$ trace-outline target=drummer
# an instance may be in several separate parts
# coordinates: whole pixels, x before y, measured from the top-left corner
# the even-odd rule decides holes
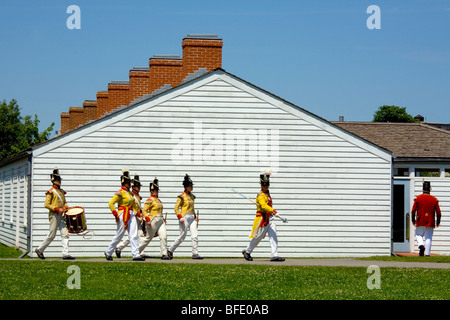
[[[50,179],[53,185],[46,193],[46,197],[44,207],[48,209],[49,211],[50,230],[47,236],[39,247],[35,251],[37,255],[40,259],[45,259],[43,252],[50,244],[54,239],[58,228],[60,232],[62,243],[62,259],[67,260],[71,260],[75,259],[73,256],[69,255],[69,233],[63,216],[68,208],[65,197],[66,192],[61,187],[61,181],[62,179],[59,173],[59,169],[56,166],[50,175]]]
[[[136,213],[135,218],[137,223],[138,229],[138,236],[139,242],[144,235],[145,226],[143,220],[141,209],[141,204],[142,198],[139,193],[141,188],[141,184],[139,176],[135,173],[132,183],[132,192],[136,203],[137,203],[139,210],[140,211]],[[126,246],[130,244],[129,236],[125,236],[123,240],[118,244],[115,250],[115,255],[116,253],[117,258],[121,258],[121,252]]]

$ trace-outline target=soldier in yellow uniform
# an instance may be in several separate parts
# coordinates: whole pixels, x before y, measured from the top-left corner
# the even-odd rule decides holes
[[[162,213],[163,207],[162,203],[158,197],[159,193],[159,180],[155,177],[154,181],[150,185],[150,191],[151,195],[146,201],[144,205],[143,212],[144,219],[146,222],[146,235],[139,239],[139,251],[142,253],[145,248],[154,237],[159,236],[160,240],[160,252],[162,260],[166,260],[170,259],[167,254],[167,238],[166,227],[164,219]]]
[[[138,226],[138,238],[139,240],[144,236],[142,228],[142,222],[143,216],[142,218],[141,204],[142,198],[139,193],[140,193],[141,185],[139,175],[138,176],[136,172],[135,174],[132,183],[132,188],[131,192],[132,192],[135,200],[139,209],[139,211],[135,214],[135,218]],[[121,259],[121,252],[124,248],[130,244],[129,236],[125,236],[123,240],[119,243],[115,249],[116,256]]]
[[[112,260],[112,255],[117,245],[121,240],[127,230],[129,238],[134,262],[135,261],[141,261],[145,260],[139,253],[138,232],[138,228],[135,215],[140,210],[132,192],[130,191],[131,181],[128,170],[123,170],[123,173],[121,177],[121,182],[122,186],[120,190],[117,191],[109,202],[109,207],[116,220],[117,226],[116,234],[106,251],[105,256],[107,260]],[[118,206],[117,211],[115,207],[116,203]]]
[[[270,180],[269,181],[270,173],[264,172],[260,177],[261,190],[258,194],[256,199],[257,211],[252,230],[249,238],[252,238],[247,248],[242,251],[245,259],[249,261],[253,261],[251,254],[255,248],[265,236],[268,233],[271,249],[271,261],[285,261],[285,259],[278,256],[278,244],[275,220],[273,215],[277,213],[272,206],[272,199],[269,192]]]
[[[62,180],[57,167],[56,166],[50,175],[51,181],[53,185],[51,189],[46,192],[45,206],[49,211],[50,230],[46,238],[40,246],[35,251],[40,259],[45,259],[43,252],[55,238],[57,229],[60,230],[62,241],[62,259],[72,260],[75,258],[69,255],[69,233],[64,218],[64,214],[68,208],[65,197],[66,192],[61,187],[61,180]]]
[[[169,249],[167,254],[171,260],[173,257],[173,253],[184,240],[186,238],[187,232],[189,229],[191,234],[192,250],[192,259],[203,259],[198,253],[198,236],[197,232],[198,224],[198,217],[195,215],[194,204],[195,197],[192,193],[193,187],[193,183],[188,174],[186,174],[183,183],[184,188],[184,192],[178,196],[174,210],[176,215],[179,220],[180,235],[178,237]]]

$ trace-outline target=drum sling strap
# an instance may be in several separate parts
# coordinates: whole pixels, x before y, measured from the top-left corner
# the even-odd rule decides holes
[[[95,234],[96,233],[92,230],[86,230],[85,232],[81,233],[75,233],[78,235],[83,236],[84,239],[91,239]],[[63,206],[64,204],[64,203],[61,197],[56,190],[52,189],[52,192],[57,195],[60,200],[62,204]],[[92,233],[93,234],[89,237],[85,237],[90,233]],[[67,224],[65,218],[64,221],[66,224],[66,228],[67,226]],[[62,215],[64,218],[65,214],[65,213],[63,213]]]

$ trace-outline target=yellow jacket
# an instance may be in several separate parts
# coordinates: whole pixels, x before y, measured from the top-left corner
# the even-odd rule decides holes
[[[133,190],[132,191],[132,192],[134,196],[136,204],[138,208],[138,211],[136,211],[136,215],[139,217],[141,217],[141,213],[142,211],[141,206],[141,202],[142,198],[139,194],[139,193]]]
[[[272,207],[272,199],[269,193],[266,193],[262,191],[258,193],[256,200],[257,211],[249,238],[252,238],[256,237],[261,227],[267,226],[269,222],[269,216],[274,210]]]
[[[117,191],[109,202],[109,207],[114,216],[118,216],[122,215],[123,220],[126,228],[131,215],[130,210],[132,210],[137,213],[141,210],[140,209],[135,200],[133,193],[123,186],[121,189]],[[115,206],[116,202],[119,208],[116,210]]]
[[[59,213],[59,208],[66,206],[67,208],[67,202],[66,204],[65,196],[66,192],[62,189],[55,186],[54,186],[46,192],[46,197],[44,207],[48,209],[49,211],[49,217],[55,213]]]
[[[143,212],[144,217],[146,221],[150,221],[152,219],[156,216],[162,216],[163,205],[162,204],[158,197],[152,195],[151,197],[147,199],[144,205]]]
[[[176,204],[174,209],[178,219],[180,219],[187,213],[195,213],[194,208],[194,203],[195,197],[192,193],[188,193],[184,192],[178,196],[177,199]]]

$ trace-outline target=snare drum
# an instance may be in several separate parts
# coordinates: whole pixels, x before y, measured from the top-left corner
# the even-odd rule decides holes
[[[86,226],[86,221],[84,213],[84,208],[80,207],[70,207],[65,214],[65,219],[69,234],[70,233],[80,233],[85,231],[87,227]]]

